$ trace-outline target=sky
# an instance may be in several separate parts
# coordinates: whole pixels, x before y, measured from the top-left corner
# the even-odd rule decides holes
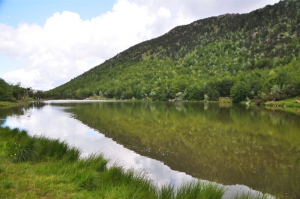
[[[279,0],[0,0],[0,78],[11,84],[21,83],[22,87],[45,91],[61,85],[81,74],[111,58],[130,47],[143,41],[155,38],[164,34],[177,26],[191,23],[197,20],[228,13],[247,13],[279,2]]]

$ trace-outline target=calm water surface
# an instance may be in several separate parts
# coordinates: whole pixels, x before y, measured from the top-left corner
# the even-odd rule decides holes
[[[150,103],[136,102],[90,102],[81,103],[69,101],[50,101],[45,103],[34,103],[26,108],[8,109],[0,112],[0,122],[5,126],[15,127],[27,130],[30,135],[43,135],[53,138],[59,138],[82,150],[83,155],[87,155],[97,152],[103,152],[105,156],[111,159],[111,164],[116,162],[127,168],[143,169],[149,171],[149,175],[159,186],[165,184],[177,184],[197,178],[220,183],[226,185],[246,185],[252,189],[287,198],[300,198],[300,115],[270,110],[265,110],[255,107],[233,106],[228,107],[215,104],[191,103],[170,103],[154,102]],[[230,191],[237,191],[237,189],[250,190],[243,186],[225,186]]]

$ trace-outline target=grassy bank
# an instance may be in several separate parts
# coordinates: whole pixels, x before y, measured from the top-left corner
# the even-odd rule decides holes
[[[127,171],[118,166],[107,168],[107,161],[100,155],[93,155],[84,159],[80,159],[80,152],[78,149],[69,147],[66,143],[42,137],[28,137],[25,131],[14,130],[0,127],[0,194],[1,198],[97,198],[113,198],[117,199],[122,198],[126,199],[139,198],[177,199],[184,198],[209,198],[213,199],[221,198],[224,193],[224,189],[212,184],[204,185],[200,183],[192,183],[184,185],[178,190],[176,196],[173,186],[168,186],[158,190],[149,179],[145,178],[145,173],[131,170]],[[242,196],[241,198],[252,198],[249,196]],[[260,198],[268,198],[265,195]]]
[[[280,107],[295,107],[300,108],[300,97],[296,97],[296,98],[287,99],[278,101],[269,101],[264,104],[265,106]]]
[[[19,106],[23,106],[29,103],[29,101],[25,100],[27,101],[17,101],[13,102],[7,101],[0,101],[0,108],[9,108]]]
[[[297,98],[288,99],[277,101],[270,101],[265,103],[264,106],[269,109],[276,110],[278,110],[288,112],[293,114],[300,115],[300,97],[295,97]]]

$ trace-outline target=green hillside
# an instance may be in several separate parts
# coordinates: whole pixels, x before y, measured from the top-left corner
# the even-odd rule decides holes
[[[129,99],[134,98],[139,99],[150,98],[154,100],[182,99],[191,100],[201,100],[205,98],[209,100],[215,100],[221,97],[232,97],[234,103],[248,98],[253,99],[258,103],[275,98],[282,99],[300,95],[300,2],[295,0],[284,0],[272,6],[267,6],[247,14],[228,14],[196,21],[188,25],[176,27],[167,33],[157,38],[143,42],[130,48],[88,71],[65,84],[46,92],[47,97],[57,99],[72,98],[81,99],[91,96],[96,96],[120,99]]]
[[[0,79],[0,102],[15,102],[19,100],[24,100],[28,98],[29,97],[33,97],[33,91],[29,88],[24,88],[20,86],[20,83],[13,85],[14,84],[9,84],[6,82],[1,78]],[[0,107],[2,106],[0,103]]]

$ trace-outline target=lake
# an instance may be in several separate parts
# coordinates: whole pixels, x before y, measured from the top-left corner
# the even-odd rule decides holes
[[[80,148],[83,156],[95,153],[102,153],[114,163],[130,168],[141,169],[147,171],[150,178],[159,186],[166,184],[173,184],[177,186],[184,182],[197,178],[206,181],[216,182],[226,186],[228,199],[233,192],[256,190],[285,198],[300,198],[300,115],[276,110],[269,110],[256,107],[249,107],[237,105],[190,102],[173,103],[169,102],[101,101],[46,101],[32,103],[28,107],[7,109],[2,109],[0,113],[0,125],[28,130],[29,135],[41,135],[66,141],[71,145]]]

